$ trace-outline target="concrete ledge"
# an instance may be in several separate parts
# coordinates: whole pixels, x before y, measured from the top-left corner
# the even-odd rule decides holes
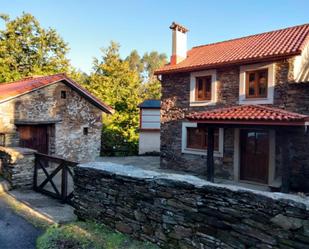
[[[205,180],[192,175],[186,174],[165,173],[161,173],[157,171],[141,169],[141,168],[130,165],[123,165],[114,163],[106,162],[90,162],[88,163],[80,164],[77,166],[84,168],[89,168],[106,172],[106,173],[128,177],[142,179],[151,179],[159,181],[162,180],[169,180],[177,182],[191,185],[197,188],[212,187],[220,188],[224,188],[236,192],[247,192],[252,193],[273,199],[274,200],[284,200],[297,202],[305,205],[307,210],[309,210],[309,197],[297,195],[280,193],[281,192],[269,192],[249,189],[243,187],[230,184],[218,184],[209,182]]]

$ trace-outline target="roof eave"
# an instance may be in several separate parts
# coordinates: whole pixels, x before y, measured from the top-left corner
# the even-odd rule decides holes
[[[164,75],[178,73],[185,73],[208,69],[212,69],[220,67],[233,66],[246,64],[251,63],[255,63],[264,62],[281,59],[289,58],[293,56],[299,55],[301,54],[301,50],[282,55],[276,55],[272,56],[255,58],[244,60],[239,60],[230,62],[218,63],[207,65],[200,65],[188,67],[178,68],[168,70],[160,69],[155,71],[153,75]]]
[[[205,124],[210,124],[215,125],[213,124],[221,125],[219,124],[226,125],[252,125],[271,126],[304,126],[308,125],[306,120],[288,121],[278,121],[258,120],[212,120],[208,120],[194,119],[188,118],[189,121],[192,122],[200,123]]]

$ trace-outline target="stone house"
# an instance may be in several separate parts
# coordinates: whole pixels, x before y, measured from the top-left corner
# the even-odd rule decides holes
[[[113,109],[92,95],[85,89],[64,74],[56,74],[56,75],[36,77],[29,77],[15,82],[0,84],[0,146],[9,147],[24,147],[34,149],[41,153],[60,156],[66,159],[81,162],[93,160],[99,155],[101,143],[102,113],[112,113]]]
[[[291,188],[298,191],[309,191],[309,136],[307,131],[309,110],[309,24],[302,25],[226,41],[194,47],[187,52],[187,29],[179,24],[173,23],[170,27],[172,31],[172,54],[170,63],[155,72],[162,84],[161,115],[161,168],[186,171],[205,176],[212,181],[228,180],[240,184],[245,183],[272,189],[287,191]]]
[[[140,110],[139,123],[139,153],[140,155],[148,153],[160,153],[160,100],[151,99],[147,99],[138,106]]]

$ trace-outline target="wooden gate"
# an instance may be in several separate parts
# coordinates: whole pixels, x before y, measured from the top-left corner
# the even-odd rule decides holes
[[[70,161],[57,157],[43,154],[39,153],[36,153],[35,161],[34,176],[34,190],[41,193],[45,194],[58,199],[65,203],[70,203],[73,196],[73,169],[78,163]]]

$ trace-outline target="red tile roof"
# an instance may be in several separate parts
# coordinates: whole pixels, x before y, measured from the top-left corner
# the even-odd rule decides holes
[[[309,40],[309,24],[305,24],[297,26],[269,32],[244,37],[206,45],[194,47],[187,52],[187,58],[183,61],[175,65],[168,64],[154,73],[158,75],[179,72],[185,72],[198,70],[217,67],[225,65],[241,64],[266,60],[275,59],[301,54],[302,51],[305,45]]]
[[[306,121],[309,121],[309,116],[304,115],[296,113],[286,111],[281,109],[258,105],[244,105],[240,106],[237,106],[225,108],[221,108],[209,111],[201,112],[197,112],[189,114],[186,118],[191,121],[206,123],[214,123],[237,124],[250,124],[273,125],[304,125]]]
[[[30,77],[13,82],[5,83],[0,84],[0,103],[16,97],[27,93],[37,89],[57,82],[62,81],[69,86],[81,94],[90,101],[96,106],[102,110],[108,113],[112,113],[113,109],[109,106],[94,96],[90,93],[84,88],[62,73],[53,75],[36,77]]]

